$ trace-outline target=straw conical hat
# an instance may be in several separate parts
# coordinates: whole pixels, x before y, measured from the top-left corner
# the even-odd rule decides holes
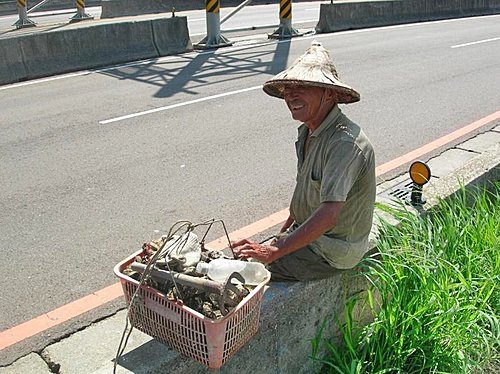
[[[321,43],[314,41],[304,54],[295,61],[289,68],[278,74],[264,84],[263,89],[268,94],[283,99],[283,92],[286,85],[295,84],[306,86],[310,86],[330,88],[334,89],[338,94],[338,102],[346,104],[356,102],[360,100],[360,94],[350,86],[340,81],[339,77],[333,62],[327,50],[323,47]]]

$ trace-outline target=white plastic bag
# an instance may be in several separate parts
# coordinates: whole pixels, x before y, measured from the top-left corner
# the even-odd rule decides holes
[[[201,255],[201,247],[196,234],[189,232],[179,236],[175,235],[166,243],[164,248],[167,254],[166,257],[167,262],[175,261],[181,264],[184,268],[186,267],[195,266],[200,261]]]

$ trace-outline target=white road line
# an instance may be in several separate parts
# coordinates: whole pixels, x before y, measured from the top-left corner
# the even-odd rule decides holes
[[[87,75],[92,73],[92,71],[84,70],[86,71],[81,71],[76,73],[72,73],[68,74],[60,75],[53,77],[32,80],[20,83],[16,83],[3,86],[0,86],[0,91],[15,88],[31,85],[63,79]]]
[[[458,48],[473,45],[489,42],[493,41],[500,40],[500,37],[495,37],[497,38],[492,38],[478,41],[461,44],[457,45],[451,46],[451,48]]]
[[[254,90],[261,89],[263,85],[258,85],[260,86],[256,86],[243,89],[210,96],[205,97],[198,99],[183,102],[175,104],[157,108],[150,110],[135,113],[114,118],[106,120],[99,121],[100,124],[107,124],[123,120],[141,116],[162,111],[164,111],[184,106],[202,102],[219,98],[238,94]]]

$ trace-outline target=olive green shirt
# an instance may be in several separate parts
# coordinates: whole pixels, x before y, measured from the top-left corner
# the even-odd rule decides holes
[[[368,249],[368,237],[371,230],[376,192],[375,167],[375,158],[372,145],[359,126],[351,121],[335,106],[318,128],[311,134],[306,155],[304,158],[304,146],[309,131],[304,123],[299,127],[296,148],[298,160],[298,167],[295,190],[291,202],[290,211],[297,225],[304,223],[323,202],[345,202],[341,210],[336,226],[308,246],[315,252],[325,258],[331,266],[341,269],[352,268],[359,262]]]

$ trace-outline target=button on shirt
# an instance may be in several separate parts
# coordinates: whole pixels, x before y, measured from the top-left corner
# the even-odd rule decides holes
[[[312,250],[326,259],[333,267],[341,269],[351,268],[357,264],[368,249],[368,239],[372,224],[374,204],[376,193],[375,166],[375,158],[372,145],[359,126],[351,121],[335,106],[321,124],[310,136],[305,156],[304,147],[310,131],[304,123],[299,128],[296,149],[298,159],[296,185],[289,209],[298,226],[306,221],[323,202],[345,202],[341,210],[336,226],[309,245]]]

